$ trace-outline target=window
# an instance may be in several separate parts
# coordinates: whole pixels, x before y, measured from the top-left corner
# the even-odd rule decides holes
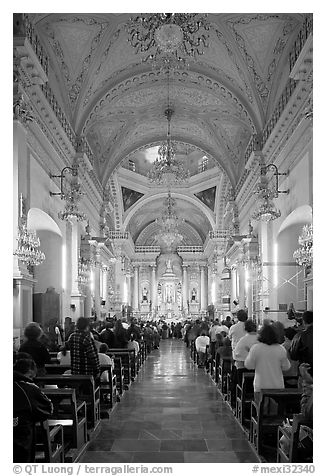
[[[208,157],[204,156],[200,159],[198,167],[198,173],[200,173],[206,171],[208,167]]]
[[[128,169],[134,172],[136,171],[136,169],[135,162],[133,160],[129,160],[128,163]]]

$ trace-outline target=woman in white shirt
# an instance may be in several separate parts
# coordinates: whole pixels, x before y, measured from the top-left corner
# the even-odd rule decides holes
[[[259,330],[258,343],[253,345],[250,350],[248,355],[245,360],[244,364],[247,369],[255,369],[254,386],[255,398],[259,402],[261,389],[283,389],[284,385],[283,372],[289,369],[291,365],[287,357],[286,349],[278,343],[278,337],[274,328],[270,325],[265,325]]]
[[[233,351],[233,358],[235,361],[235,365],[237,369],[244,368],[244,362],[252,346],[257,343],[258,336],[257,333],[257,328],[256,323],[248,319],[244,324],[244,329],[246,332],[245,336],[241,337]]]
[[[111,365],[113,371],[114,367],[114,361],[105,353],[108,351],[108,347],[106,343],[101,343],[99,350],[98,357],[99,355],[99,361],[100,365]],[[108,371],[105,371],[101,373],[101,377],[100,378],[101,382],[108,382],[109,378]]]

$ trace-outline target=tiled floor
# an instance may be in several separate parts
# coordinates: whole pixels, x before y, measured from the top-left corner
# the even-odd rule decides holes
[[[108,421],[103,420],[101,430],[98,436],[90,445],[81,462],[106,463],[146,463],[163,462],[177,463],[186,462],[211,463],[256,462],[257,458],[251,449],[245,436],[235,421],[233,415],[221,398],[215,386],[207,375],[204,369],[199,369],[190,361],[189,352],[182,341],[162,340],[159,350],[155,350],[149,355],[136,380],[125,394]]]

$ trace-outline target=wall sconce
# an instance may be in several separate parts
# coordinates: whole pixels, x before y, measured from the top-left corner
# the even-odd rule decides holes
[[[266,175],[267,172],[269,168],[273,168],[275,171],[274,175],[276,178],[275,194],[275,198],[277,198],[279,193],[284,193],[288,194],[289,193],[289,189],[285,190],[279,190],[279,176],[288,176],[288,172],[280,173],[276,165],[271,163],[272,164],[270,164],[266,166],[262,166],[262,174]]]
[[[50,191],[50,196],[55,196],[60,195],[62,200],[63,199],[65,195],[64,188],[63,190],[65,175],[67,170],[69,170],[74,178],[78,176],[78,166],[75,165],[72,167],[67,166],[62,169],[60,175],[56,175],[50,174],[50,178],[60,178],[60,191],[59,193],[55,193]]]

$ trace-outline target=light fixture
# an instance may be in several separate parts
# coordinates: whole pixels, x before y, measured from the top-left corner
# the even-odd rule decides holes
[[[136,53],[149,53],[143,58],[143,62],[151,62],[153,68],[164,69],[172,69],[185,68],[189,67],[189,60],[194,59],[203,54],[208,45],[208,33],[210,25],[205,14],[191,13],[156,13],[152,14],[141,14],[131,18],[126,25],[129,43],[136,49]]]
[[[45,259],[45,255],[40,249],[40,241],[37,235],[35,230],[27,229],[27,213],[25,200],[22,194],[20,194],[19,203],[19,223],[17,239],[18,244],[16,249],[13,254],[21,261],[27,265],[27,268],[40,265]]]
[[[302,228],[302,233],[299,237],[298,242],[300,246],[293,254],[293,257],[300,266],[311,266],[313,262],[313,224],[307,225]]]
[[[286,176],[289,174],[287,172],[283,173],[279,173],[277,166],[274,164],[270,164],[266,166],[261,166],[261,174],[260,181],[254,191],[254,193],[258,195],[259,201],[257,208],[251,216],[255,220],[260,220],[268,222],[269,221],[274,220],[280,217],[281,213],[279,209],[277,209],[273,201],[273,198],[277,198],[280,193],[284,193],[288,194],[290,190],[279,190],[279,176]],[[269,168],[274,168],[275,170],[274,176],[276,177],[275,187],[270,188],[268,185],[268,182],[266,174]]]
[[[176,152],[176,148],[171,139],[171,119],[174,111],[170,106],[169,73],[168,76],[168,106],[164,113],[168,123],[166,141],[161,144],[158,150],[158,155],[147,175],[151,183],[154,183],[158,185],[166,185],[169,189],[171,185],[180,185],[189,179],[189,171],[186,171],[181,163],[177,161],[175,156]]]
[[[81,186],[78,182],[78,165],[74,165],[71,167],[64,167],[61,171],[60,175],[56,175],[50,174],[50,178],[60,178],[60,192],[56,193],[50,191],[50,196],[55,196],[59,195],[61,199],[65,200],[65,206],[64,210],[58,213],[59,219],[68,221],[72,218],[76,218],[78,222],[81,221],[86,220],[86,215],[78,210],[78,203],[84,194],[81,189]],[[66,187],[65,183],[66,175],[67,170],[71,173],[73,178],[71,182],[69,183],[70,187]]]
[[[40,249],[40,241],[36,234],[36,230],[28,230],[27,225],[24,223],[19,226],[17,241],[18,243],[17,249],[12,253],[21,261],[27,264],[27,266],[37,266],[41,264],[45,259],[45,255]]]
[[[183,237],[178,231],[179,219],[174,209],[176,203],[174,199],[172,199],[170,191],[169,190],[167,199],[164,202],[165,209],[163,209],[162,215],[160,219],[156,219],[156,223],[158,223],[160,227],[160,233],[155,237],[157,240],[171,250],[172,246],[176,248],[181,241],[182,243]]]

